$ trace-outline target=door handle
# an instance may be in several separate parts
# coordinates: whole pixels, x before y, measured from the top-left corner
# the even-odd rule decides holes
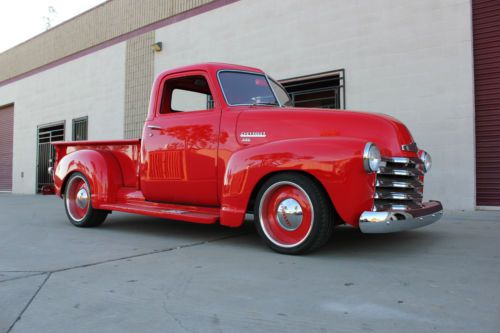
[[[153,125],[148,125],[147,127],[153,130],[161,130],[163,129],[159,126]]]

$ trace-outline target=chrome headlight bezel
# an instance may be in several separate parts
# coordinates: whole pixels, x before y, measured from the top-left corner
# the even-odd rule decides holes
[[[377,146],[373,143],[372,142],[368,142],[365,146],[363,154],[363,165],[366,172],[371,173],[376,172],[379,170],[382,159],[381,160],[381,155],[380,151]]]
[[[423,164],[423,171],[426,173],[431,169],[432,165],[432,160],[431,155],[427,152],[423,150],[420,150],[418,154],[419,157]]]

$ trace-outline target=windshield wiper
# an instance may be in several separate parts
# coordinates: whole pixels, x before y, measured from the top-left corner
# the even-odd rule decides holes
[[[264,105],[271,106],[279,106],[279,104],[275,102],[274,103],[272,102],[255,102],[251,105],[254,106]]]

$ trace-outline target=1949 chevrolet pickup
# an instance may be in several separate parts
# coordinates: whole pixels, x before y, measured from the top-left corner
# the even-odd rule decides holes
[[[439,201],[422,202],[424,174],[431,168],[431,156],[417,147],[408,129],[399,121],[386,115],[338,110],[293,108],[288,95],[282,86],[259,69],[228,64],[208,63],[165,71],[157,77],[152,88],[150,104],[141,139],[130,140],[65,142],[55,143],[53,174],[55,193],[64,199],[65,209],[72,224],[79,227],[99,226],[112,210],[205,224],[219,223],[224,226],[237,227],[243,223],[247,213],[253,213],[256,228],[268,246],[281,253],[296,254],[316,250],[327,242],[335,225],[346,224],[359,228],[365,233],[385,233],[417,228],[437,221],[442,215],[442,207]]]

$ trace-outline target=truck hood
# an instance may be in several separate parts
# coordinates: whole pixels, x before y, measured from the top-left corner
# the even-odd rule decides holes
[[[380,150],[382,155],[388,157],[397,156],[414,157],[417,153],[404,151],[400,147],[414,141],[407,127],[397,119],[386,115],[354,111],[322,109],[257,107],[249,107],[241,112],[238,118],[236,133],[240,144],[247,145],[260,144],[265,142],[306,137],[341,137],[361,139],[375,143]]]

